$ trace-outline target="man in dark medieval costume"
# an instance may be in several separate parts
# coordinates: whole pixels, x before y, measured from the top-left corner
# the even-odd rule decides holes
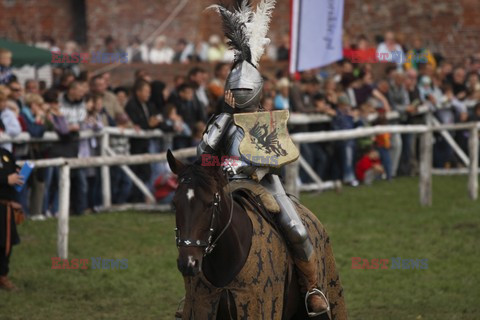
[[[296,160],[300,154],[289,137],[287,130],[288,111],[263,112],[260,104],[263,86],[263,79],[257,68],[261,57],[270,40],[266,37],[276,0],[262,0],[254,12],[248,0],[242,0],[234,12],[221,5],[212,6],[221,16],[225,34],[229,41],[229,45],[235,52],[235,60],[225,86],[225,101],[233,109],[233,113],[222,113],[211,120],[198,147],[198,155],[210,154],[221,157],[228,156],[227,163],[222,164],[228,173],[230,180],[246,179],[256,181],[274,196],[280,208],[278,222],[294,256],[295,264],[301,277],[300,281],[309,316],[316,316],[329,310],[328,302],[323,292],[318,289],[318,271],[316,261],[316,255],[306,229],[298,215],[295,205],[286,193],[279,176],[275,173],[283,166]]]
[[[18,213],[21,208],[20,204],[16,201],[17,193],[14,186],[23,184],[22,177],[18,175],[14,157],[10,152],[0,147],[0,289],[11,290],[16,290],[15,286],[7,277],[9,270],[9,260],[12,250],[12,246],[21,242],[17,233],[15,217],[19,218],[23,214]]]

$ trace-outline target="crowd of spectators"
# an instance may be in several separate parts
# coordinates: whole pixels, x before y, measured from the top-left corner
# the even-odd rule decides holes
[[[92,55],[100,53],[107,53],[117,57],[120,57],[126,54],[128,63],[139,63],[162,64],[182,63],[183,64],[203,62],[215,63],[220,62],[231,63],[234,58],[234,52],[228,48],[223,38],[216,34],[213,34],[209,36],[207,41],[200,40],[190,41],[184,38],[174,40],[164,35],[157,36],[150,45],[141,41],[138,37],[134,37],[126,48],[121,46],[115,38],[111,36],[107,36],[103,41],[103,45],[92,48],[84,48],[80,46],[74,41],[68,41],[59,47],[54,39],[46,36],[43,40],[31,44],[37,47],[60,53],[67,55],[84,52]],[[275,61],[287,61],[289,54],[290,39],[288,35],[284,35],[277,44],[271,43],[264,58]]]
[[[177,75],[172,83],[164,83],[159,75],[148,74],[147,68],[137,70],[133,76],[131,87],[112,87],[110,72],[92,76],[86,71],[76,74],[67,69],[55,73],[52,88],[44,88],[33,78],[21,84],[10,71],[11,53],[0,48],[0,133],[15,137],[23,131],[38,139],[48,131],[55,131],[60,138],[60,142],[27,144],[2,143],[0,147],[13,151],[17,159],[32,159],[64,157],[86,158],[100,154],[100,141],[96,138],[79,138],[82,131],[99,131],[106,127],[129,128],[139,130],[159,129],[166,133],[173,133],[173,139],[147,139],[110,136],[110,148],[118,155],[156,153],[170,148],[174,149],[197,146],[210,116],[224,111],[223,88],[230,69],[230,63],[217,62],[213,75],[198,66],[192,66],[188,73]],[[480,121],[480,55],[465,58],[464,64],[456,65],[433,54],[416,38],[411,44],[397,44],[394,33],[388,32],[376,46],[370,44],[367,37],[361,36],[355,41],[346,38],[344,45],[344,59],[326,69],[312,70],[290,77],[282,69],[274,74],[265,74],[262,104],[264,110],[288,110],[292,113],[329,115],[329,120],[315,123],[291,125],[290,132],[343,130],[389,123],[409,124],[424,123],[424,114],[418,111],[424,105],[442,123]],[[370,184],[379,179],[391,179],[400,175],[414,175],[418,172],[417,159],[418,137],[413,134],[394,134],[384,133],[373,137],[343,141],[301,144],[301,154],[319,177],[324,180],[339,180],[348,185]],[[36,169],[21,197],[24,210],[30,216],[40,218],[57,215],[59,168]],[[210,39],[210,46],[192,45],[181,40],[175,50],[165,47],[165,38],[158,38],[151,50],[140,48],[134,56],[141,60],[156,63],[181,62],[194,54],[212,61],[222,61],[221,39]],[[96,210],[101,204],[101,176],[98,168],[72,169],[72,213],[79,214]],[[132,165],[133,172],[150,187],[159,203],[169,203],[177,183],[165,164]],[[144,196],[120,167],[112,166],[111,171],[112,203],[145,202]],[[436,167],[447,168],[461,165],[451,146],[442,135],[435,134],[434,163]],[[359,63],[358,57],[372,57],[383,58],[385,73],[375,76],[370,63]],[[468,154],[468,131],[450,132],[460,148]],[[410,53],[423,59],[395,58],[391,51]],[[312,181],[308,174],[301,168],[299,179],[304,183]],[[288,59],[288,49],[279,46],[278,55]],[[107,47],[115,51],[115,44],[108,41]],[[141,46],[137,40],[132,46]],[[392,118],[393,110],[398,116]]]

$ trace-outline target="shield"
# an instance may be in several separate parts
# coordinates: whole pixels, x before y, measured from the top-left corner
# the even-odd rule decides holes
[[[279,168],[298,159],[299,155],[298,150],[288,134],[287,123],[289,116],[288,110],[279,110],[281,111],[259,112],[234,114],[234,120],[235,124],[243,129],[245,134],[240,144],[239,151],[243,160],[255,166],[259,166]]]

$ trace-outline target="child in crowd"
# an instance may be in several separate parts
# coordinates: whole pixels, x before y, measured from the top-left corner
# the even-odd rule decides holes
[[[93,108],[94,109],[92,114],[93,118],[93,119],[102,124],[102,127],[115,126],[115,122],[106,110],[102,96],[103,95],[95,94],[92,96],[94,105]],[[87,119],[88,121],[88,116]]]
[[[7,84],[15,77],[12,72],[10,66],[12,62],[12,55],[11,51],[1,48],[0,49],[0,85],[4,84],[5,85]]]
[[[102,130],[104,126],[100,112],[97,110],[103,108],[103,106],[99,108],[98,105],[102,105],[103,101],[101,96],[97,95],[93,95],[86,98],[86,106],[87,116],[84,122],[81,127],[81,130],[89,130],[98,131]],[[98,154],[98,142],[96,138],[88,138],[81,141],[79,149],[79,157],[83,158],[93,156]]]
[[[366,128],[371,126],[369,118],[372,114],[376,114],[376,111],[371,102],[368,101],[360,105],[358,115],[358,120],[361,125],[361,127]],[[360,155],[367,153],[373,146],[375,139],[374,137],[369,136],[367,137],[357,138],[357,148]]]
[[[371,185],[373,181],[381,178],[385,171],[380,161],[380,156],[378,152],[372,147],[357,163],[355,168],[356,176],[358,180],[366,185]]]
[[[160,174],[154,183],[154,195],[157,202],[161,204],[169,204],[172,202],[175,191],[177,189],[178,185],[177,177],[173,173],[169,172],[164,172],[166,173]]]
[[[105,115],[102,111],[104,110],[102,97],[99,95],[93,95],[86,98],[86,106],[87,116],[81,127],[81,130],[88,130],[99,131],[103,129],[105,125],[104,124],[103,119]],[[87,182],[88,186],[88,208],[93,212],[97,212],[97,207],[101,205],[101,182],[99,168],[94,167],[86,169]],[[79,150],[79,157],[85,158],[88,157],[100,155],[100,144],[96,137],[92,138],[84,139],[80,141]]]

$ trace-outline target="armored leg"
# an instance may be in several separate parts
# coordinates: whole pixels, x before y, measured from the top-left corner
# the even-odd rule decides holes
[[[313,246],[308,237],[307,231],[298,214],[293,203],[286,193],[280,179],[277,175],[268,174],[262,179],[261,183],[274,197],[280,207],[279,220],[280,226],[291,247],[296,258],[303,261],[309,261],[314,251]]]
[[[295,257],[294,261],[299,272],[301,289],[305,294],[305,303],[307,312],[309,317],[314,317],[329,311],[329,306],[327,298],[318,288],[318,281],[319,274],[318,269],[317,258],[313,246],[308,237],[307,231],[300,218],[291,199],[288,197],[280,180],[277,175],[268,174],[262,179],[261,183],[275,198],[280,208],[279,218],[280,226],[291,247]]]

